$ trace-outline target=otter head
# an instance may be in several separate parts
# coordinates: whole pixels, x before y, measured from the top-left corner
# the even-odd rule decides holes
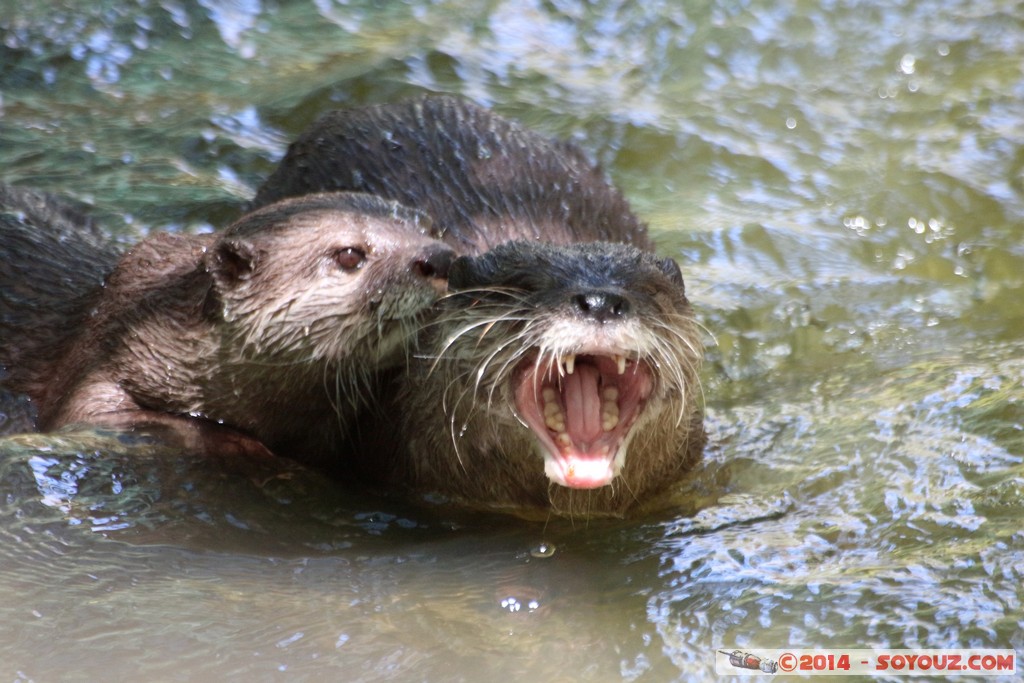
[[[278,202],[246,215],[219,235],[205,256],[205,267],[213,279],[207,310],[225,327],[225,344],[241,363],[254,361],[276,366],[304,363],[350,361],[372,369],[398,364],[415,334],[421,314],[445,291],[448,268],[454,252],[429,236],[430,220],[424,214],[376,197],[355,193],[313,194]]]
[[[512,428],[528,432],[549,482],[565,487],[588,490],[612,484],[625,467],[630,442],[647,427],[684,434],[693,413],[701,348],[678,264],[624,244],[597,243],[556,246],[530,242],[509,242],[481,255],[456,259],[450,272],[450,291],[438,324],[443,333],[438,364],[447,367],[449,386],[472,388],[473,401],[464,401],[462,396],[447,396],[447,410],[469,405],[487,407],[476,415],[452,415],[453,432],[475,419],[516,424]],[[486,429],[469,428],[466,435],[487,434]]]

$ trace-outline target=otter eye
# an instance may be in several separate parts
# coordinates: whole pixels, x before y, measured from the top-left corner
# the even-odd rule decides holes
[[[348,247],[335,250],[333,257],[336,264],[342,269],[348,271],[358,269],[364,263],[366,256],[364,251],[355,247]]]

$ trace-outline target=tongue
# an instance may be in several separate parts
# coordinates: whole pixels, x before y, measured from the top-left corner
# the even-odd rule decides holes
[[[601,401],[598,385],[600,374],[595,366],[587,364],[576,365],[574,373],[565,377],[563,384],[564,391],[563,396],[566,418],[566,430],[579,450],[586,450],[588,444],[602,435],[601,418]]]

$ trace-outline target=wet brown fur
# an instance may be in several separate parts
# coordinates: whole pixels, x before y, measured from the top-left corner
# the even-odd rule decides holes
[[[67,237],[81,233],[46,221],[6,220],[1,263],[38,265],[54,261],[42,275],[58,269],[76,280],[60,287],[27,266],[17,266],[31,291],[20,297],[5,278],[0,299],[0,363],[11,370],[4,387],[29,394],[37,410],[39,430],[50,430],[72,424],[103,424],[121,427],[143,424],[178,425],[192,436],[211,434],[210,449],[223,447],[222,430],[201,426],[223,424],[247,435],[273,451],[315,464],[330,463],[340,451],[339,444],[381,369],[404,363],[420,315],[440,294],[451,251],[428,236],[429,218],[392,202],[355,193],[318,194],[280,202],[245,216],[221,233],[204,235],[156,234],[131,247],[99,283],[100,266],[81,261],[102,255],[98,263],[112,262],[109,248],[86,251]],[[58,303],[65,331],[49,337],[58,327],[47,315],[45,328],[30,329],[45,316],[36,307],[43,299]],[[341,268],[338,252],[356,247],[366,258],[356,269]],[[28,252],[12,251],[13,244],[24,244]]]

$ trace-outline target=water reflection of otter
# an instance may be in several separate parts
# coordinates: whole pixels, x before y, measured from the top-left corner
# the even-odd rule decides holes
[[[701,345],[677,264],[655,256],[645,230],[621,195],[575,146],[543,138],[481,108],[447,97],[427,97],[408,103],[328,113],[292,145],[278,169],[259,190],[256,204],[309,191],[344,189],[375,193],[425,211],[445,230],[445,240],[465,256],[453,265],[449,288],[455,292],[442,303],[437,321],[425,328],[422,353],[399,384],[391,411],[395,424],[379,424],[378,442],[362,444],[363,469],[387,483],[494,507],[541,508],[568,514],[620,514],[645,505],[679,480],[700,456],[705,439],[697,400]]]
[[[221,233],[204,235],[156,234],[133,246],[110,270],[111,250],[83,227],[65,229],[50,211],[10,211],[26,204],[16,189],[6,188],[6,210],[0,223],[0,262],[14,266],[0,288],[0,363],[8,369],[5,388],[29,394],[37,410],[39,429],[48,430],[71,424],[166,427],[188,444],[209,450],[230,448],[265,452],[249,435],[276,452],[312,463],[336,456],[340,440],[377,369],[403,363],[420,316],[442,293],[452,250],[425,235],[430,219],[388,200],[352,193],[320,194],[277,203],[247,215]],[[53,306],[62,319],[41,311],[39,304]],[[76,280],[65,284],[55,271]],[[48,264],[42,272],[29,268]]]

